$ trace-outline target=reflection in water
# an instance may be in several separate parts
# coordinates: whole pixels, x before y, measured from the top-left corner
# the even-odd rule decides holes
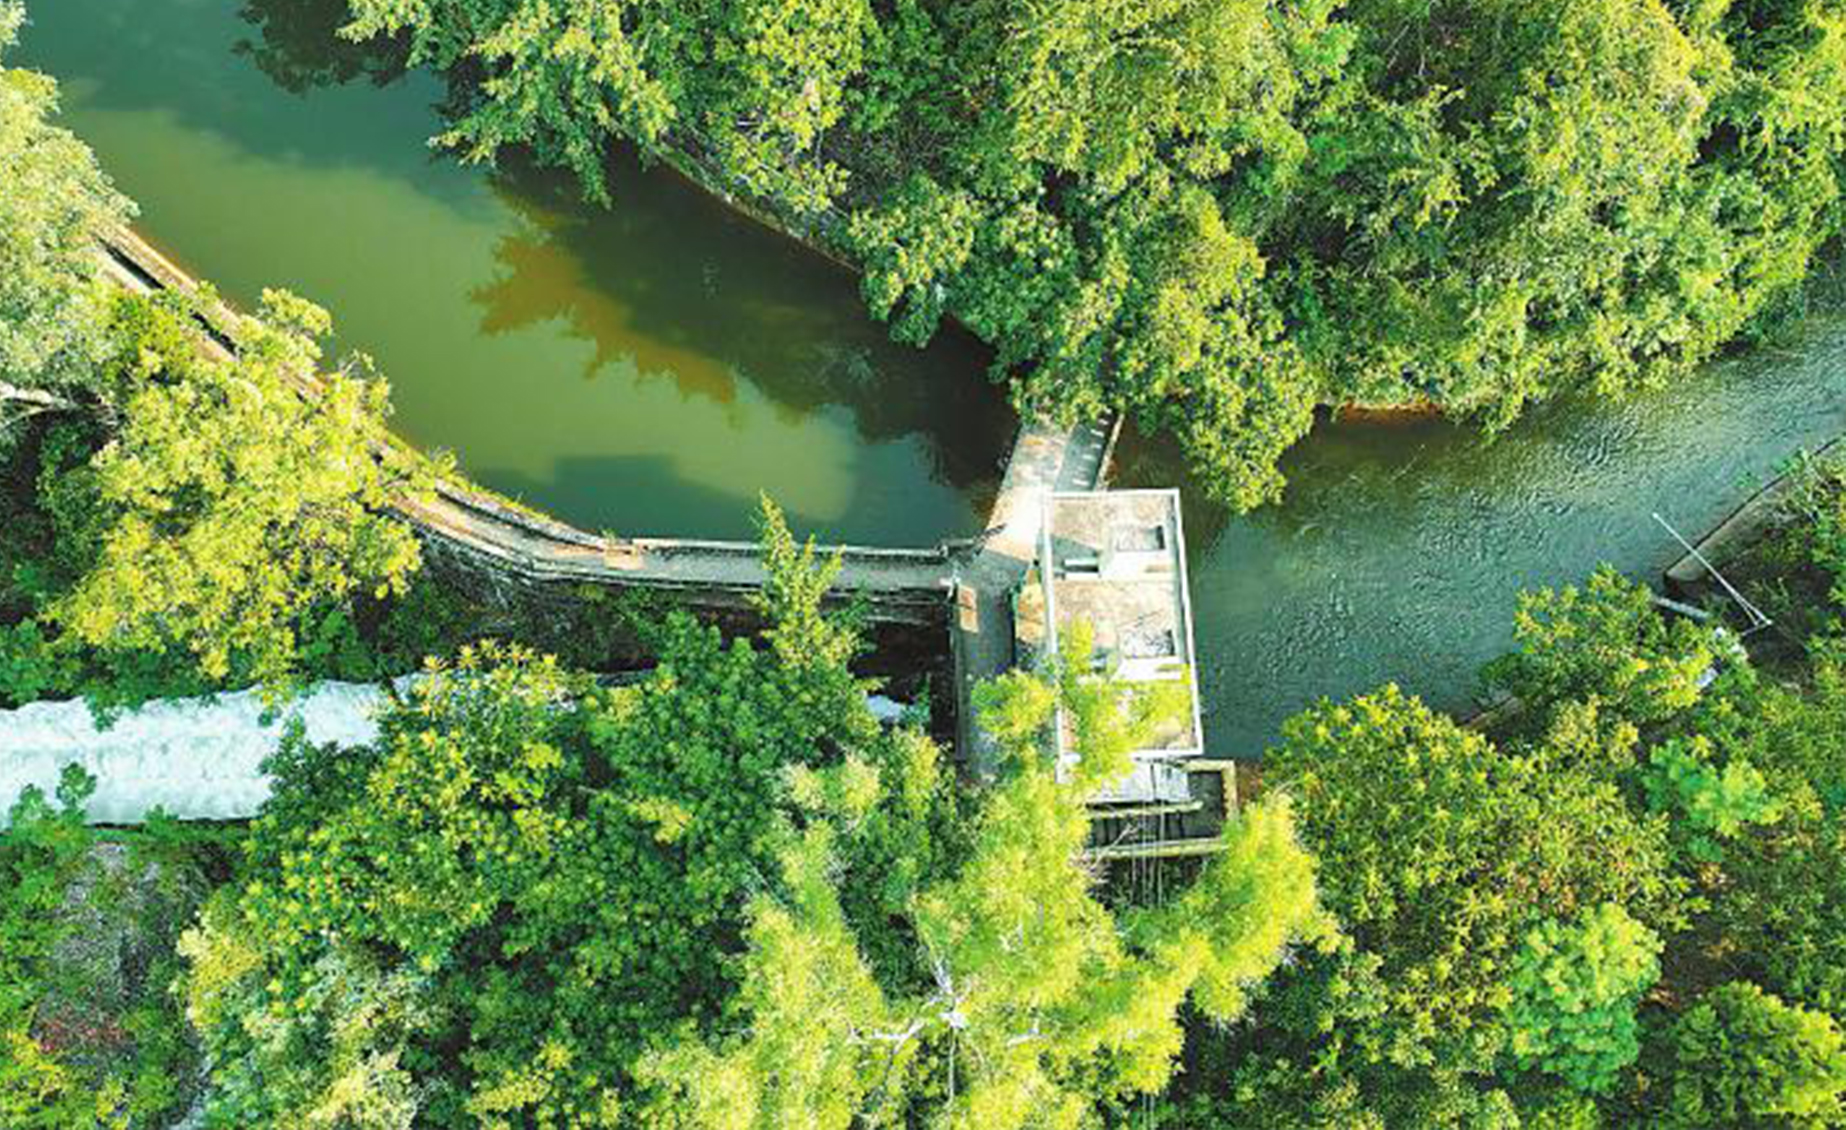
[[[715,356],[658,335],[640,336],[634,324],[636,311],[617,290],[594,285],[588,275],[586,259],[572,241],[585,227],[580,219],[547,207],[502,181],[496,181],[497,196],[521,222],[497,240],[493,253],[498,270],[492,282],[470,291],[469,298],[482,308],[481,330],[494,337],[549,322],[561,323],[567,336],[591,344],[592,352],[581,373],[586,380],[613,366],[631,366],[641,379],[669,379],[687,396],[700,395],[725,405],[735,402],[737,375]]]
[[[347,0],[244,0],[238,17],[253,29],[258,39],[241,38],[233,45],[233,52],[248,59],[278,86],[299,96],[315,88],[344,84],[363,77],[380,88],[404,76],[408,45],[405,40],[382,37],[357,44],[336,34],[350,17]]]
[[[587,207],[565,179],[511,162],[497,175],[427,151],[426,140],[442,129],[443,83],[422,72],[403,73],[392,52],[347,46],[330,35],[340,16],[334,0],[246,0],[192,0],[61,0],[39,8],[23,54],[66,82],[66,123],[89,140],[125,189],[144,204],[143,226],[239,303],[278,281],[329,307],[346,343],[372,353],[393,382],[396,426],[415,442],[452,448],[470,475],[589,528],[748,537],[759,490],[778,498],[800,528],[854,541],[917,545],[978,528],[1011,422],[1000,395],[983,378],[988,355],[965,336],[949,335],[926,352],[894,345],[865,316],[852,279],[660,169],[616,168],[614,210]]]

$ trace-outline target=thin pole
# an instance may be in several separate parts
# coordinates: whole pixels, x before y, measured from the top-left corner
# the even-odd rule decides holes
[[[1730,598],[1747,613],[1753,623],[1745,634],[1771,625],[1773,621],[1738,591],[1706,557],[1656,511],[1651,515],[1718,583]]]

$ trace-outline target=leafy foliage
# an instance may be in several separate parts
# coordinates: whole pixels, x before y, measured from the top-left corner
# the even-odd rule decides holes
[[[1713,861],[1721,856],[1718,840],[1734,840],[1745,826],[1775,823],[1780,808],[1770,795],[1765,777],[1745,760],[1733,759],[1720,770],[1710,765],[1711,745],[1708,739],[1695,736],[1690,742],[1670,741],[1655,747],[1645,782],[1656,808],[1677,807],[1683,814],[1693,857]]]
[[[903,1111],[928,1111],[941,1125],[1006,1128],[1086,1125],[1101,1098],[1157,1092],[1167,1079],[1182,1036],[1177,1010],[1190,991],[1208,1013],[1227,1022],[1244,1014],[1247,990],[1269,975],[1291,946],[1329,929],[1315,897],[1312,863],[1296,843],[1286,804],[1254,807],[1226,831],[1226,850],[1179,901],[1116,921],[1088,891],[1092,878],[1072,860],[1087,830],[1079,796],[1040,765],[1027,765],[994,789],[983,807],[970,853],[957,875],[923,890],[914,912],[923,951],[923,991],[900,998],[882,993],[852,949],[825,866],[826,834],[809,833],[786,857],[790,902],[757,910],[734,1038],[720,1050],[688,1043],[652,1060],[648,1068],[673,1097],[664,1112],[694,1127],[903,1125]]]
[[[1720,985],[1675,1021],[1668,1037],[1673,1060],[1669,1118],[1679,1126],[1764,1125],[1815,1127],[1835,1125],[1844,1112],[1842,1101],[1846,1094],[1846,1042],[1837,1023],[1827,1015],[1788,1005],[1746,981]]]
[[[295,622],[316,603],[344,599],[355,590],[400,593],[419,560],[416,542],[407,528],[381,513],[395,491],[411,489],[411,473],[373,458],[387,394],[383,385],[338,372],[325,377],[310,400],[295,383],[314,372],[320,354],[312,339],[330,330],[326,313],[292,296],[270,293],[261,318],[242,319],[235,361],[203,353],[181,301],[122,299],[112,369],[124,388],[120,425],[86,465],[45,486],[68,543],[89,548],[92,559],[71,589],[48,607],[49,620],[80,642],[97,648],[154,651],[177,645],[193,652],[206,676],[225,677],[235,657],[247,659],[256,676],[274,681],[289,672],[296,658]]]
[[[0,940],[0,1037],[8,1054],[0,1062],[0,1111],[8,1125],[49,1129],[113,1124],[114,1107],[122,1100],[119,1084],[107,1095],[90,1095],[79,1078],[38,1043],[30,1033],[35,1005],[49,978],[46,966],[58,935],[57,914],[66,888],[83,864],[92,839],[83,824],[81,804],[95,782],[67,775],[55,809],[36,788],[25,792],[9,813],[9,826],[0,840],[0,867],[6,881],[0,885]]]
[[[56,87],[50,78],[28,71],[0,66],[0,165],[7,173],[0,181],[0,456],[24,418],[67,405],[90,390],[111,344],[107,331],[108,284],[103,280],[93,232],[128,219],[132,206],[115,192],[86,147],[72,135],[48,123],[56,107]],[[0,3],[0,59],[11,46],[25,14],[19,2]]]
[[[7,827],[0,831],[0,1049],[0,1123],[23,1130],[98,1130],[163,1123],[181,1114],[192,1095],[199,1057],[166,990],[173,972],[171,949],[179,918],[195,904],[178,889],[193,886],[206,836],[160,831],[131,841],[120,851],[121,866],[104,864],[102,837],[84,824],[83,804],[96,782],[76,765],[66,767],[53,805],[36,787],[25,790],[10,811]],[[164,834],[164,849],[149,842]]]
[[[1617,790],[1592,772],[1547,760],[1543,753],[1506,751],[1390,688],[1345,705],[1325,704],[1289,722],[1282,745],[1270,751],[1266,772],[1269,783],[1297,798],[1305,841],[1320,861],[1328,906],[1359,945],[1379,957],[1385,1006],[1359,1021],[1356,1038],[1366,1057],[1409,1067],[1440,1062],[1481,1071],[1507,1043],[1503,1014],[1513,997],[1503,973],[1538,920],[1574,916],[1613,901],[1651,920],[1670,913],[1674,896],[1665,831],[1658,821],[1630,811]]]
[[[1530,930],[1511,967],[1510,1047],[1517,1062],[1558,1074],[1578,1089],[1592,1093],[1608,1091],[1618,1071],[1634,1061],[1640,1050],[1635,1010],[1642,992],[1659,976],[1660,938],[1614,903],[1604,903],[1572,924],[1549,919]]]
[[[763,899],[804,805],[833,806],[861,840],[834,857],[868,870],[853,899],[832,906],[866,934],[880,933],[932,866],[929,833],[951,796],[916,734],[883,732],[863,702],[864,684],[847,671],[853,638],[818,612],[827,575],[772,517],[767,542],[777,576],[767,601],[775,616],[766,645],[726,641],[682,612],[650,629],[660,662],[646,682],[607,691],[521,650],[487,646],[431,671],[384,721],[377,745],[352,751],[291,747],[275,766],[279,787],[250,839],[248,881],[222,895],[191,939],[190,1011],[214,1058],[216,1117],[247,1124],[294,1118],[336,1102],[390,1100],[387,1119],[446,1126],[560,1120],[611,1126],[621,1119],[632,1069],[649,1049],[687,1025],[704,1031],[748,978],[731,959],[749,937],[777,937]]]
[[[1489,665],[1488,683],[1535,704],[1593,700],[1636,722],[1651,722],[1684,710],[1698,700],[1701,678],[1719,656],[1718,642],[1711,631],[1687,620],[1664,620],[1653,606],[1652,593],[1606,567],[1598,570],[1585,586],[1523,594],[1513,628],[1518,650]]]

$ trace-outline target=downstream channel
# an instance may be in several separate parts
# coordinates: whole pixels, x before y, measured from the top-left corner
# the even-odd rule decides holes
[[[581,205],[562,178],[510,165],[494,176],[427,151],[443,89],[426,75],[394,76],[329,36],[337,2],[281,0],[237,6],[236,0],[37,0],[21,57],[64,82],[66,119],[145,209],[141,227],[241,303],[265,285],[286,285],[332,308],[347,340],[372,352],[392,380],[400,430],[420,445],[453,449],[471,476],[588,528],[698,536],[746,536],[757,489],[769,490],[805,528],[837,540],[917,545],[977,529],[1012,425],[977,343],[950,333],[921,353],[885,342],[846,274],[747,222],[666,171],[619,168],[612,212]],[[1234,519],[1188,488],[1185,515],[1208,741],[1215,755],[1254,755],[1303,704],[1395,681],[1445,708],[1468,705],[1478,664],[1504,648],[1519,589],[1579,580],[1601,561],[1649,578],[1678,554],[1654,510],[1690,534],[1705,529],[1792,457],[1846,429],[1846,316],[1829,307],[1790,341],[1741,353],[1665,390],[1615,405],[1549,407],[1494,441],[1441,423],[1325,425],[1289,458],[1286,503]],[[1185,483],[1170,450],[1128,438],[1119,456],[1118,485]]]

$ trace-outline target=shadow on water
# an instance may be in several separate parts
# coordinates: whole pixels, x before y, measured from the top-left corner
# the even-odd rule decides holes
[[[347,0],[245,0],[237,16],[249,27],[256,38],[239,38],[232,52],[248,59],[279,88],[301,96],[313,89],[343,85],[362,78],[379,88],[405,77],[409,44],[406,37],[377,38],[357,43],[337,35],[350,17]]]
[[[416,183],[420,191],[458,204],[468,196],[465,181],[445,175],[454,160],[425,143],[443,127],[442,107],[450,101],[442,82],[404,68],[404,46],[387,40],[356,44],[337,38],[343,0],[248,0],[240,10],[229,0],[32,0],[19,56],[28,65],[41,65],[70,87],[66,94],[97,110],[154,111],[169,115],[180,125],[220,136],[245,155],[313,167],[337,166],[366,170]],[[363,76],[375,88],[395,87],[390,96],[369,98],[364,112],[354,112],[352,98],[366,99],[369,87],[351,89],[346,101],[321,104],[326,113],[303,115],[302,99],[338,90]]]
[[[828,406],[845,407],[860,438],[878,443],[916,434],[927,437],[934,477],[959,488],[988,483],[1015,422],[1000,393],[979,378],[991,362],[987,349],[961,329],[946,329],[925,352],[898,345],[866,315],[850,273],[735,212],[665,168],[643,168],[630,151],[610,159],[616,203],[608,210],[584,200],[571,176],[514,156],[493,178],[496,195],[518,222],[497,241],[493,254],[498,274],[469,295],[480,306],[482,332],[497,336],[549,323],[591,346],[583,377],[632,366],[642,381],[669,381],[685,396],[732,404],[742,380],[766,394],[791,422]]]
[[[495,246],[496,279],[469,294],[483,308],[482,331],[497,335],[554,320],[594,349],[585,377],[626,361],[645,379],[671,379],[683,393],[732,403],[738,380],[747,380],[788,410],[805,413],[829,404],[848,407],[861,437],[879,442],[921,432],[940,439],[930,445],[936,477],[957,487],[984,483],[994,475],[991,453],[1005,446],[1016,421],[998,394],[968,379],[990,365],[991,352],[960,328],[945,328],[925,354],[897,345],[866,314],[850,273],[741,215],[669,169],[643,167],[632,149],[617,146],[608,163],[616,204],[606,209],[586,200],[572,177],[517,152],[506,155],[491,179],[496,197],[518,223]],[[408,43],[404,38],[352,42],[337,35],[348,18],[347,0],[245,0],[238,15],[254,34],[233,46],[279,87],[296,94],[361,80],[382,88],[404,77]]]

